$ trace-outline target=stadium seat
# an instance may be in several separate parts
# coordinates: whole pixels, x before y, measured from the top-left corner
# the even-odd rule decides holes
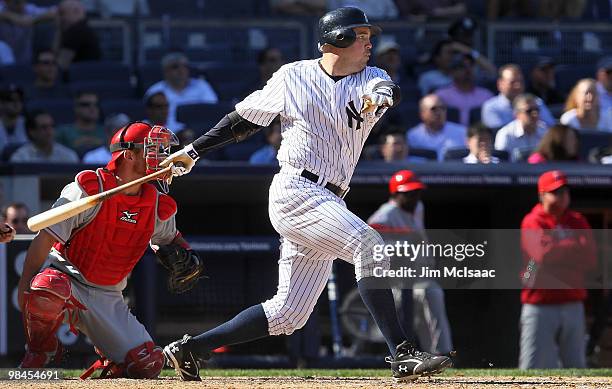
[[[453,122],[456,123],[460,123],[460,112],[457,108],[453,107],[447,107],[447,121]]]
[[[34,99],[27,102],[26,106],[27,110],[43,109],[50,113],[54,119],[56,125],[72,123],[74,120],[74,107],[72,99]]]
[[[2,148],[2,151],[0,155],[0,161],[2,162],[6,162],[10,160],[10,158],[15,151],[21,147],[25,143],[10,143]]]
[[[163,74],[160,62],[158,60],[153,62],[148,62],[144,64],[139,66],[137,72],[139,82],[139,86],[140,90],[144,93],[150,86],[159,81],[163,79]]]
[[[473,107],[469,112],[469,121],[470,125],[475,124],[481,122],[481,107]]]
[[[97,61],[78,62],[71,65],[68,72],[70,82],[93,81],[91,80],[102,81],[112,81],[121,82],[129,84],[131,81],[131,69],[126,65],[119,62]]]
[[[233,105],[229,103],[219,103],[217,104],[191,104],[178,106],[176,115],[179,122],[185,123],[186,126],[195,130],[196,132],[202,130],[207,130],[216,124],[226,114],[230,112],[234,109]]]
[[[3,83],[14,83],[21,86],[33,83],[35,77],[32,68],[28,66],[18,65],[9,65],[0,67],[0,75]]]
[[[443,155],[443,160],[446,161],[455,161],[460,160],[467,156],[469,154],[469,150],[466,148],[450,148],[445,151]]]
[[[581,130],[578,131],[579,143],[579,153],[581,160],[587,160],[590,152],[593,148],[600,147],[605,147],[612,144],[612,133],[600,131],[585,131]]]
[[[118,98],[133,98],[136,96],[134,88],[128,83],[117,81],[99,81],[84,81],[74,82],[70,84],[70,88],[75,96],[80,91],[88,91],[95,92],[98,96],[100,100]]]
[[[409,156],[421,157],[430,160],[436,161],[437,159],[437,152],[434,150],[422,148],[410,148],[409,151]]]
[[[260,132],[248,139],[242,142],[235,144],[229,145],[223,148],[224,156],[224,160],[241,161],[248,161],[251,156],[254,152],[266,144],[263,138],[263,134]]]
[[[118,113],[124,113],[128,115],[131,120],[145,120],[145,111],[144,102],[138,99],[105,99],[100,102],[103,116],[107,116],[111,114]]]

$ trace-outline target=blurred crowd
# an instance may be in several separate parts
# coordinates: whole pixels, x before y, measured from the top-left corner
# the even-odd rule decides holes
[[[556,58],[539,56],[527,66],[522,63],[495,64],[477,50],[476,33],[486,21],[539,19],[551,21],[610,19],[610,1],[581,0],[553,1],[476,1],[442,0],[434,1],[270,0],[265,11],[271,16],[316,17],[328,9],[350,5],[361,7],[374,20],[432,21],[448,23],[447,36],[432,45],[431,51],[408,61],[396,40],[383,37],[374,43],[372,64],[381,67],[403,88],[403,102],[384,117],[373,130],[362,155],[363,161],[487,163],[569,161],[611,164],[612,104],[612,56],[602,55],[587,77],[570,80],[575,85],[569,90],[559,87]],[[155,0],[61,0],[5,0],[0,2],[0,72],[4,76],[0,88],[0,161],[16,163],[75,163],[104,164],[111,156],[106,147],[111,132],[129,121],[139,120],[166,126],[176,132],[182,142],[189,142],[208,129],[195,127],[194,122],[215,123],[232,105],[263,85],[286,60],[281,48],[269,47],[260,50],[253,60],[252,74],[235,74],[242,82],[229,91],[227,82],[216,77],[217,73],[192,62],[184,51],[171,49],[156,63],[141,64],[140,68],[150,71],[131,74],[127,65],[109,63],[104,57],[99,38],[90,24],[90,17],[155,17],[164,12],[163,3]],[[275,123],[237,147],[204,156],[210,160],[249,161],[253,164],[275,164],[281,138],[279,122]],[[34,40],[34,25],[51,22],[55,27],[48,47]],[[10,68],[30,72],[30,78],[11,77]],[[112,78],[100,77],[103,71]],[[236,65],[219,63],[218,67]]]

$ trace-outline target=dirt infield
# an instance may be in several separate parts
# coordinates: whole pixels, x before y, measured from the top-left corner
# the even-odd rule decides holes
[[[523,389],[548,388],[612,388],[612,377],[458,377],[442,377],[429,379],[420,379],[414,383],[396,383],[390,378],[361,378],[308,377],[304,378],[290,377],[204,377],[202,382],[183,382],[176,378],[165,377],[157,380],[129,380],[125,379],[105,380],[91,380],[83,381],[76,379],[40,382],[32,381],[0,381],[0,389],[17,388],[40,389],[44,388],[57,389],[160,389],[203,388],[236,389],[322,389],[333,388],[337,389],[348,388],[409,388],[413,389],[436,388],[442,389],[469,388],[485,388],[489,389],[500,388],[519,388]]]

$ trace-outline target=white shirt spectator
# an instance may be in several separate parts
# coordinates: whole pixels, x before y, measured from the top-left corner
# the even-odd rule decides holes
[[[599,121],[596,128],[582,128],[576,114],[576,110],[574,109],[567,111],[561,116],[560,121],[561,123],[572,127],[579,130],[586,130],[603,131],[612,132],[612,108],[600,111]]]
[[[84,154],[83,159],[83,163],[92,164],[102,165],[106,165],[110,161],[111,157],[111,153],[106,145],[104,145],[90,151]]]
[[[360,9],[371,19],[385,20],[386,19],[397,19],[399,15],[398,10],[393,0],[328,0],[328,10],[333,10],[342,7],[355,7]]]
[[[174,131],[178,131],[179,125],[176,118],[176,110],[179,105],[202,103],[214,104],[218,102],[218,97],[210,84],[206,80],[191,78],[188,85],[180,92],[173,89],[164,81],[160,81],[152,85],[145,93],[145,98],[150,95],[162,91],[165,95],[169,103],[168,119],[165,125]]]
[[[50,155],[45,155],[31,143],[28,143],[22,146],[13,153],[10,159],[10,162],[17,163],[79,163],[80,161],[77,153],[73,150],[56,142],[54,142],[52,151]]]
[[[515,149],[525,149],[529,148],[533,149],[537,146],[547,130],[545,122],[539,122],[537,126],[536,131],[532,134],[526,134],[522,124],[518,119],[509,123],[497,132],[494,145],[495,149],[500,150],[505,150],[509,152],[513,161],[516,161]]]
[[[28,142],[29,140],[26,133],[25,126],[25,120],[23,117],[19,117],[16,122],[15,128],[13,133],[11,134],[8,133],[3,123],[0,120],[0,149],[9,144],[15,144]]]
[[[466,127],[456,123],[450,122],[446,122],[443,128],[439,131],[435,133],[428,131],[423,123],[419,124],[408,131],[407,136],[407,142],[411,148],[421,148],[435,150],[438,155],[438,160],[442,160],[445,151],[450,148],[461,147],[465,147],[466,131]]]
[[[463,163],[470,164],[477,164],[481,163],[478,159],[476,155],[475,155],[471,153],[469,155],[463,158]],[[495,164],[496,164],[500,162],[499,158],[498,158],[494,156],[490,156],[490,162],[488,163]]]

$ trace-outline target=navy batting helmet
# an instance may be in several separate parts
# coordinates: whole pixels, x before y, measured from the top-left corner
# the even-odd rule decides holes
[[[319,48],[325,44],[330,44],[336,47],[343,48],[349,47],[356,40],[356,35],[353,28],[358,27],[369,27],[371,31],[372,35],[378,35],[382,30],[380,27],[370,24],[367,17],[363,11],[354,7],[343,7],[326,13],[319,21]]]

